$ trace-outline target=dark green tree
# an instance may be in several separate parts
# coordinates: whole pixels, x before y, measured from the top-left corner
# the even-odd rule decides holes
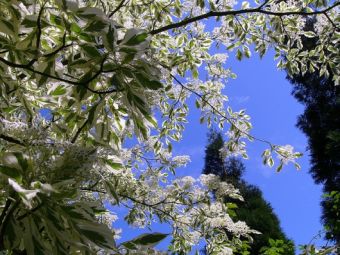
[[[328,194],[332,192],[340,193],[340,90],[339,86],[335,86],[332,75],[326,70],[325,74],[320,76],[320,72],[310,69],[305,73],[288,77],[288,80],[292,83],[293,87],[292,95],[301,103],[305,106],[305,111],[298,117],[297,127],[308,137],[308,147],[310,154],[310,161],[311,165],[310,172],[316,183],[323,184],[323,191]],[[335,200],[330,196],[325,196],[321,202],[322,210],[322,219],[326,229],[326,238],[334,241],[340,244],[340,226],[339,209],[334,210]],[[306,38],[302,41],[304,50],[312,50],[323,45],[318,45],[317,37],[313,38]],[[307,21],[306,30],[313,30],[314,19]]]
[[[284,241],[287,245],[283,255],[294,255],[294,245],[292,241],[288,239],[281,229],[279,220],[270,204],[264,200],[261,190],[257,187],[249,184],[241,178],[245,171],[245,167],[241,160],[233,157],[228,158],[224,160],[220,153],[224,143],[223,139],[221,134],[213,131],[208,135],[208,145],[205,151],[205,165],[203,171],[204,174],[214,174],[220,176],[222,180],[229,182],[239,189],[241,194],[244,198],[244,202],[229,199],[225,202],[231,202],[237,205],[238,209],[236,211],[235,220],[239,220],[244,221],[253,229],[260,231],[262,234],[258,235],[254,235],[252,244],[250,244],[249,254],[254,255],[262,254],[260,253],[261,248],[269,245],[269,239],[277,240],[279,239]]]
[[[335,86],[330,77],[320,77],[318,73],[307,73],[303,75],[293,77],[289,79],[293,85],[293,94],[297,100],[305,105],[305,109],[303,114],[299,116],[297,125],[304,133],[308,139],[308,147],[310,154],[310,161],[311,165],[310,172],[316,183],[322,183],[325,194],[334,191],[340,192],[340,143],[338,138],[340,130],[340,91],[339,87]],[[332,200],[328,197],[323,199],[322,204],[323,213],[322,218],[327,230],[326,238],[340,243],[340,219],[333,209],[333,205]]]

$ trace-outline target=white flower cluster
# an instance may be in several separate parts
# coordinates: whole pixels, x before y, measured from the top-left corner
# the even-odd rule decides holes
[[[216,53],[218,54],[214,54],[212,57],[212,61],[215,61],[222,64],[225,63],[228,58],[228,54],[226,53]]]
[[[187,0],[183,1],[183,11],[184,13],[188,13],[192,15],[192,16],[196,16],[206,12],[207,10],[207,8],[203,8],[199,7],[196,3],[196,1],[191,0]]]
[[[204,34],[205,28],[205,24],[202,22],[198,22],[191,24],[191,26],[190,26],[193,33],[197,35],[198,36],[202,36]]]
[[[294,147],[290,145],[286,145],[284,146],[278,146],[276,150],[278,159],[285,164],[289,163],[290,162],[294,162],[296,158],[296,156],[294,154]]]
[[[316,22],[314,24],[314,28],[317,34],[322,34],[324,30],[325,28],[326,30],[328,25],[329,27],[329,22],[326,16],[324,15],[318,15],[316,18]]]
[[[223,11],[227,8],[231,8],[235,6],[236,5],[238,1],[234,0],[219,0],[221,1],[216,1],[217,5],[217,9],[221,11]]]
[[[233,254],[233,250],[231,248],[227,247],[223,247],[219,254],[220,255],[232,255]]]
[[[106,211],[103,213],[101,213],[96,216],[96,217],[98,220],[100,222],[106,225],[113,231],[114,235],[114,239],[116,240],[120,239],[121,236],[120,235],[122,231],[122,229],[118,229],[113,227],[113,223],[117,221],[118,220],[118,216],[114,213],[110,211]]]
[[[209,175],[202,174],[200,177],[200,182],[210,190],[213,190],[216,197],[216,198],[224,200],[223,199],[228,196],[236,198],[243,201],[243,199],[239,192],[240,191],[233,186],[233,185],[227,183],[220,180],[220,177],[212,174],[207,174]]]
[[[245,114],[244,110],[237,112],[232,112],[230,108],[228,108],[228,112],[230,116],[230,123],[231,125],[229,129],[226,134],[230,140],[225,143],[223,149],[221,150],[221,154],[224,158],[228,155],[238,156],[240,155],[245,158],[247,158],[246,148],[246,144],[245,139],[249,140],[253,139],[250,133],[252,126],[250,122],[250,116]]]
[[[176,165],[180,167],[181,166],[186,166],[191,160],[190,161],[190,156],[186,155],[182,155],[180,156],[176,156],[172,158],[172,160]]]
[[[302,8],[306,7],[305,5],[305,1],[295,0],[288,0],[286,1],[271,1],[266,5],[271,11],[276,12],[291,10],[294,11],[299,10]]]
[[[33,145],[37,145],[41,144],[43,145],[47,145],[51,142],[47,139],[48,133],[44,127],[46,125],[46,121],[43,119],[38,117],[33,121],[30,126],[24,122],[22,118],[16,118],[11,121],[5,120],[7,119],[0,118],[0,134],[10,135],[13,138],[20,138],[20,142],[28,141]]]

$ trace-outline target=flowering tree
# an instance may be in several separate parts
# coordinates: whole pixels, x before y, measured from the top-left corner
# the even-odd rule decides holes
[[[172,226],[170,251],[186,255],[202,238],[206,241],[209,254],[231,254],[242,246],[241,238],[249,238],[255,231],[248,228],[244,222],[233,222],[222,199],[227,195],[242,199],[237,190],[214,175],[203,175],[198,181],[188,176],[180,179],[169,178],[178,166],[185,165],[190,159],[186,156],[172,157],[172,142],[180,140],[188,112],[187,99],[195,95],[196,105],[201,111],[201,122],[216,123],[223,129],[227,125],[229,139],[224,148],[225,153],[246,156],[246,140],[257,140],[269,145],[262,155],[265,165],[274,166],[273,153],[278,157],[277,171],[286,163],[292,162],[301,155],[290,146],[280,146],[252,136],[250,118],[244,111],[235,112],[226,105],[228,98],[220,92],[227,80],[236,76],[224,66],[228,50],[235,49],[237,58],[250,57],[252,48],[262,56],[271,46],[275,49],[279,67],[294,73],[317,70],[326,75],[332,74],[335,84],[339,83],[339,49],[336,45],[339,39],[338,2],[314,0],[292,1],[256,1],[239,5],[233,0],[206,1],[150,0],[121,0],[117,1],[99,0],[74,1],[60,0],[0,0],[0,80],[0,147],[1,151],[0,180],[0,251],[16,254],[28,254],[149,253],[152,246],[168,235],[161,233],[146,234],[119,245],[115,243],[115,230],[111,227],[116,215],[106,210],[103,203],[129,208],[125,219],[130,224],[142,227],[149,226],[154,219]],[[318,43],[316,48],[309,51],[303,50],[301,37],[316,37],[315,32],[302,30],[307,18],[317,18]],[[205,68],[207,80],[199,79],[199,67]],[[209,19],[215,25],[212,31],[204,28]],[[220,47],[222,53],[212,54],[210,49]],[[210,191],[222,195],[212,199]]]

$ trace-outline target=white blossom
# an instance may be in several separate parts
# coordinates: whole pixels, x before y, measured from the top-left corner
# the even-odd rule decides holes
[[[233,250],[231,248],[227,247],[223,247],[222,250],[217,254],[220,255],[232,255],[233,254]]]
[[[190,161],[190,156],[184,155],[180,156],[176,156],[172,158],[172,161],[178,166],[184,166],[188,164],[191,160]]]

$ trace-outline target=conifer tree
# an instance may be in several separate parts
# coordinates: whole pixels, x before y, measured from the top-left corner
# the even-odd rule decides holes
[[[300,102],[305,105],[305,110],[303,114],[299,116],[297,125],[308,138],[308,147],[311,159],[310,158],[311,165],[310,172],[316,183],[323,184],[323,189],[325,193],[340,192],[340,141],[339,137],[340,127],[340,89],[333,83],[331,77],[327,78],[316,73],[307,72],[305,75],[296,75],[289,79],[294,85],[292,95]],[[340,221],[339,216],[336,210],[334,212],[332,199],[328,196],[322,200],[322,210],[323,208],[322,218],[327,230],[326,238],[340,243]]]
[[[339,86],[335,86],[334,76],[329,72],[329,68],[325,68],[321,71],[317,71],[310,67],[309,69],[286,77],[293,85],[292,95],[301,103],[305,106],[305,111],[298,117],[297,127],[308,137],[308,147],[310,155],[310,172],[315,182],[319,184],[323,184],[323,190],[326,194],[321,202],[322,210],[322,219],[326,229],[326,233],[325,237],[329,240],[335,241],[340,245],[340,215],[336,208],[337,198],[340,193],[340,95],[340,91]],[[318,42],[318,38],[305,38],[301,41],[305,50],[319,50],[321,46]],[[305,30],[318,31],[317,19],[307,19]],[[327,50],[332,50],[331,46]]]
[[[221,179],[230,183],[240,190],[240,194],[244,197],[244,202],[229,198],[225,201],[236,204],[238,208],[235,216],[235,220],[245,221],[247,225],[261,233],[261,234],[253,236],[253,241],[250,245],[249,254],[256,255],[261,253],[261,248],[269,245],[269,240],[283,240],[286,245],[283,255],[294,255],[294,243],[286,237],[280,226],[279,220],[270,204],[263,197],[261,190],[254,185],[248,184],[242,177],[245,171],[245,167],[241,160],[234,157],[230,157],[225,160],[221,155],[220,152],[223,147],[224,142],[221,134],[213,131],[208,136],[208,145],[205,151],[205,165],[203,170],[203,174],[214,174],[220,176]]]

